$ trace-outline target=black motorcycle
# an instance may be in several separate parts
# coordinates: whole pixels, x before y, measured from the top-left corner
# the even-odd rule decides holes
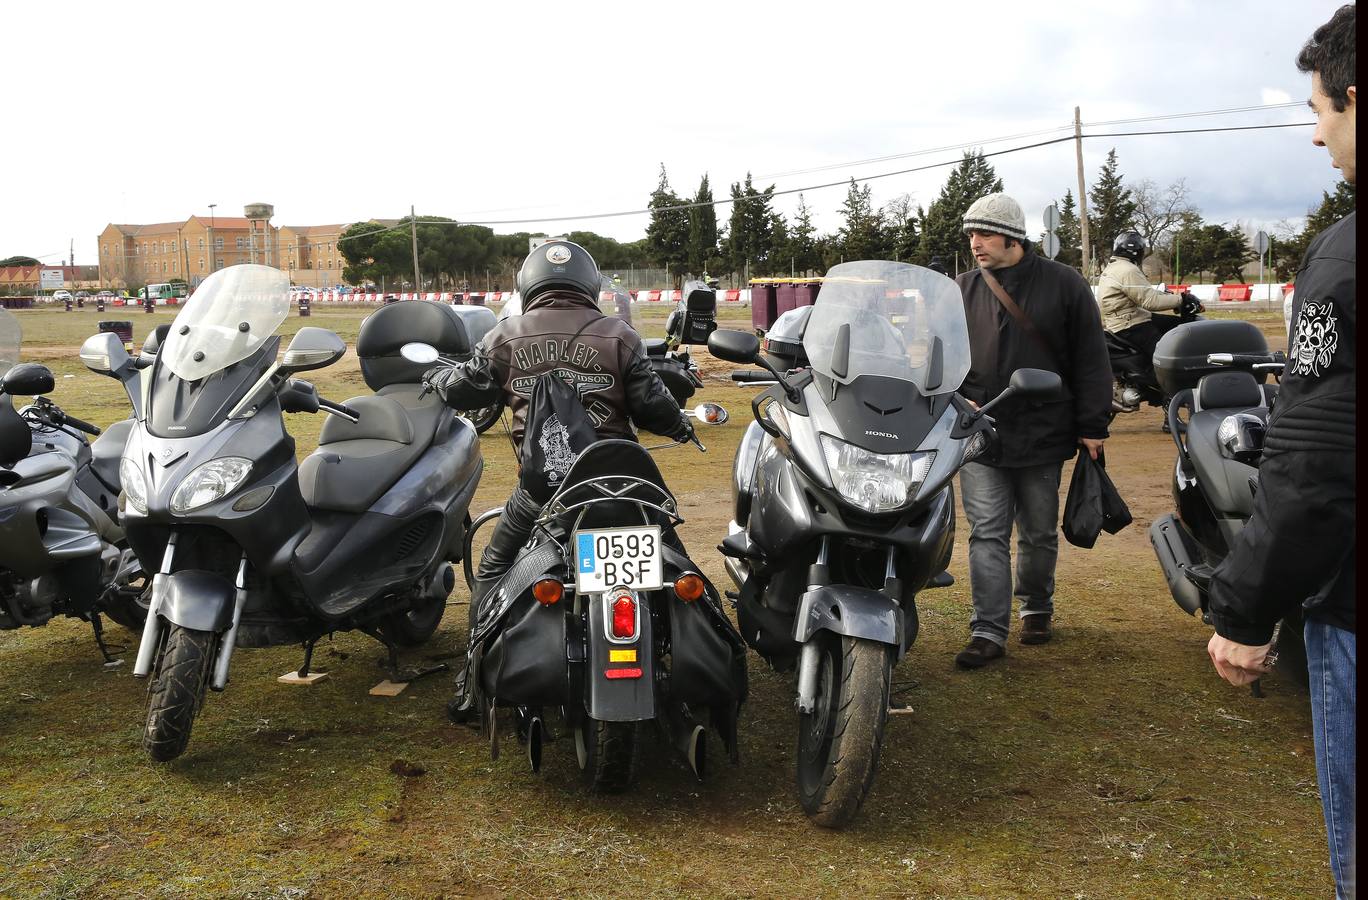
[[[1259,328],[1251,323],[1239,320],[1198,322],[1179,327],[1161,339],[1153,358],[1160,386],[1173,397],[1166,415],[1177,453],[1172,484],[1175,512],[1162,516],[1151,525],[1150,538],[1174,600],[1187,613],[1200,616],[1208,625],[1208,589],[1213,570],[1226,558],[1230,545],[1247,524],[1258,488],[1259,465],[1269,411],[1276,398],[1276,385],[1265,384],[1268,374],[1281,375],[1287,358],[1281,351],[1271,353]],[[1304,685],[1307,675],[1301,614],[1298,609],[1283,619],[1278,630],[1279,672],[1289,672]]]
[[[1122,336],[1111,332],[1104,332],[1105,339],[1115,383],[1111,411],[1112,416],[1137,412],[1144,405],[1165,408],[1170,397],[1160,386],[1149,354]],[[1204,319],[1200,314],[1205,308],[1198,304],[1195,311],[1179,316],[1176,327]]]
[[[689,557],[675,530],[684,520],[648,449],[630,440],[604,439],[590,445],[576,459],[558,490],[544,505],[530,539],[501,580],[488,592],[472,628],[466,682],[496,758],[498,753],[498,709],[510,708],[533,771],[540,769],[549,713],[555,713],[573,735],[577,763],[590,790],[609,793],[627,789],[634,777],[643,726],[652,721],[700,779],[705,775],[706,725],[715,728],[733,761],[737,754],[737,719],[747,691],[745,645],[723,610],[718,592]],[[476,519],[466,540],[466,580],[473,587],[471,539],[482,525],[499,517],[497,508]],[[701,404],[692,414],[703,424],[723,424],[727,414],[716,404]]]
[[[133,674],[151,679],[143,745],[154,760],[169,760],[184,752],[206,688],[225,689],[234,648],[301,643],[306,649],[300,676],[308,675],[314,641],[336,631],[357,629],[382,641],[389,650],[391,677],[398,680],[396,648],[421,645],[434,633],[443,615],[469,519],[467,510],[483,469],[476,430],[433,397],[422,397],[422,367],[405,360],[398,349],[417,333],[452,355],[470,350],[460,319],[444,304],[410,300],[387,305],[364,320],[355,346],[366,385],[375,392],[339,404],[321,398],[311,384],[291,376],[335,363],[347,349],[338,336],[321,328],[302,327],[277,363],[280,338],[274,334],[290,311],[287,273],[267,266],[239,264],[209,276],[179,312],[152,366],[142,374],[143,398],[121,464],[127,538],[152,578],[150,606]],[[282,412],[328,412],[315,452],[299,463]],[[127,371],[130,362],[114,334],[90,338],[81,356],[89,367],[112,374]]]
[[[809,367],[784,372],[770,359],[798,360],[793,335],[761,352],[760,339],[746,331],[716,331],[709,340],[710,353],[724,360],[762,365],[769,373],[735,373],[735,381],[773,382],[751,403],[755,419],[738,446],[733,477],[734,519],[720,548],[736,587],[737,618],[745,641],[778,670],[797,669],[798,791],[803,810],[818,824],[837,828],[851,822],[873,782],[888,710],[892,666],[908,652],[918,635],[916,595],[946,568],[953,547],[955,472],[988,449],[996,434],[987,412],[1009,396],[1046,399],[1061,389],[1056,373],[1018,369],[1005,392],[978,410],[956,393],[970,367],[970,349],[961,293],[954,281],[931,270],[902,263],[864,261],[841,264],[828,271],[799,340]]]
[[[47,396],[56,388],[52,372],[43,364],[18,362],[22,336],[16,317],[0,308],[0,630],[41,626],[59,614],[90,622],[106,665],[118,665],[104,639],[102,615],[135,632],[142,626],[146,608],[147,582],[120,524],[118,464],[133,420],[123,420],[104,431],[65,412]],[[18,396],[31,396],[31,402],[16,411],[12,402]]]

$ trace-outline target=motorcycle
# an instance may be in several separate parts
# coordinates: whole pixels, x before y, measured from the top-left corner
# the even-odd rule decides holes
[[[392,680],[399,680],[397,650],[423,644],[437,629],[455,578],[450,562],[460,561],[470,504],[483,468],[477,433],[470,423],[421,393],[422,368],[403,359],[398,347],[419,333],[450,354],[469,349],[461,322],[448,305],[416,300],[385,305],[364,320],[355,343],[363,378],[373,392],[338,404],[320,397],[313,385],[293,376],[332,365],[347,349],[338,335],[318,327],[301,327],[277,363],[280,337],[274,334],[290,311],[287,273],[263,265],[238,265],[210,275],[181,309],[142,384],[138,415],[120,465],[126,502],[124,522],[128,540],[152,576],[150,605],[132,674],[151,679],[143,745],[153,761],[169,761],[184,752],[207,690],[225,690],[234,649],[302,643],[305,657],[298,676],[308,676],[315,641],[332,632],[358,629],[386,645]],[[316,451],[297,463],[294,442],[284,427],[283,412],[313,413],[328,412]],[[114,374],[129,365],[118,338],[103,334],[88,339],[81,356],[91,370]]]
[[[452,304],[451,309],[461,320],[468,338],[469,350],[452,354],[452,360],[462,362],[473,357],[473,349],[494,326],[498,320],[495,313],[486,307],[477,305]],[[481,435],[500,419],[504,408],[501,400],[477,410],[458,411],[460,415],[468,419]]]
[[[473,617],[465,681],[496,759],[498,755],[498,709],[510,708],[532,771],[540,771],[549,715],[554,712],[573,735],[577,763],[590,790],[603,793],[623,792],[634,780],[642,726],[653,722],[701,781],[706,771],[706,723],[718,732],[733,762],[737,757],[737,720],[747,689],[744,643],[724,613],[717,590],[689,557],[675,530],[684,520],[649,451],[676,444],[647,448],[625,439],[602,439],[584,449],[535,521],[530,539]],[[472,541],[477,530],[503,512],[495,508],[477,518],[467,533],[464,552],[466,584],[474,590]],[[728,420],[724,407],[705,403],[688,412],[702,424],[721,424]],[[417,344],[410,351],[412,359],[436,362],[436,354]]]
[[[1209,625],[1208,594],[1211,577],[1250,518],[1258,486],[1259,465],[1269,411],[1276,398],[1276,385],[1265,384],[1268,374],[1281,375],[1287,358],[1281,351],[1270,352],[1260,329],[1249,321],[1203,321],[1177,328],[1161,339],[1153,358],[1160,385],[1173,396],[1166,416],[1177,453],[1172,484],[1175,511],[1153,521],[1149,537],[1173,598],[1180,608]],[[1288,614],[1277,627],[1278,672],[1287,672],[1304,685],[1307,673],[1300,609]]]
[[[1163,408],[1167,405],[1169,397],[1159,385],[1149,353],[1120,335],[1110,332],[1103,332],[1115,381],[1111,415],[1134,413],[1138,411],[1142,404]],[[1194,311],[1180,315],[1176,327],[1196,321],[1204,320],[1201,314],[1205,308],[1198,302]]]
[[[120,525],[118,462],[133,420],[116,423],[106,431],[68,414],[46,396],[55,386],[52,372],[45,365],[18,362],[22,334],[16,317],[0,308],[0,630],[42,626],[57,614],[88,621],[106,665],[120,665],[104,640],[102,615],[133,632],[142,627],[146,606],[144,575]],[[32,403],[17,411],[13,407],[14,396],[32,395]]]
[[[684,283],[682,291],[682,298],[666,319],[666,340],[672,350],[692,344],[706,344],[708,336],[717,328],[716,317],[717,300],[716,289],[705,281],[695,279]]]
[[[892,667],[908,653],[918,635],[917,595],[950,561],[954,526],[953,475],[988,449],[997,436],[988,412],[1010,396],[1045,400],[1061,390],[1059,375],[1035,369],[1017,369],[1003,393],[977,410],[956,392],[969,370],[970,349],[961,293],[954,281],[929,269],[895,262],[861,261],[834,266],[824,279],[800,340],[809,367],[785,372],[771,361],[776,345],[762,355],[759,338],[748,332],[718,330],[709,338],[709,352],[723,360],[761,365],[767,372],[736,372],[733,380],[771,384],[752,400],[753,421],[737,448],[732,487],[734,518],[719,549],[738,592],[733,596],[743,639],[778,671],[796,670],[798,719],[797,787],[804,813],[820,825],[839,828],[853,820],[874,780],[888,710]]]

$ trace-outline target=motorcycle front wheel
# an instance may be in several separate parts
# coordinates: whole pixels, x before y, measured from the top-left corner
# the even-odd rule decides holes
[[[216,635],[212,632],[194,630],[168,623],[149,691],[149,704],[142,744],[153,761],[169,761],[181,755],[188,745],[195,717],[202,703],[216,644]]]
[[[881,643],[820,632],[811,639],[820,642],[816,699],[812,713],[799,716],[797,775],[799,799],[805,813],[817,824],[831,828],[842,828],[854,818],[871,786],[878,763],[889,702],[893,648]]]

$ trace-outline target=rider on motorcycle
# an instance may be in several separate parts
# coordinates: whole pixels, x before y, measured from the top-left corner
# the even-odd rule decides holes
[[[687,440],[693,428],[649,362],[640,335],[621,319],[603,314],[598,305],[601,273],[586,249],[569,241],[552,241],[529,254],[516,277],[522,312],[498,323],[481,340],[468,363],[436,366],[426,373],[423,381],[455,409],[476,409],[504,398],[512,415],[512,439],[520,460],[529,401],[537,377],[554,369],[570,373],[598,437],[636,440],[632,425],[681,441]],[[514,487],[481,558],[471,599],[471,623],[485,594],[497,583],[527,540],[541,507],[521,485]]]
[[[1104,330],[1118,336],[1141,350],[1146,360],[1151,359],[1157,344],[1165,333],[1200,312],[1203,307],[1196,297],[1187,292],[1177,295],[1153,289],[1139,266],[1147,251],[1143,237],[1137,231],[1123,231],[1115,240],[1111,261],[1100,276],[1098,298],[1102,313]],[[1153,312],[1179,310],[1179,316],[1165,315],[1154,316]]]

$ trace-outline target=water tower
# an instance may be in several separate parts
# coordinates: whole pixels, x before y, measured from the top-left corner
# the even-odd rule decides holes
[[[269,222],[274,212],[272,205],[264,203],[254,203],[244,206],[244,216],[249,220],[249,234],[250,262],[254,264],[260,262],[266,265],[274,265],[272,259]],[[260,259],[257,252],[261,253]]]

